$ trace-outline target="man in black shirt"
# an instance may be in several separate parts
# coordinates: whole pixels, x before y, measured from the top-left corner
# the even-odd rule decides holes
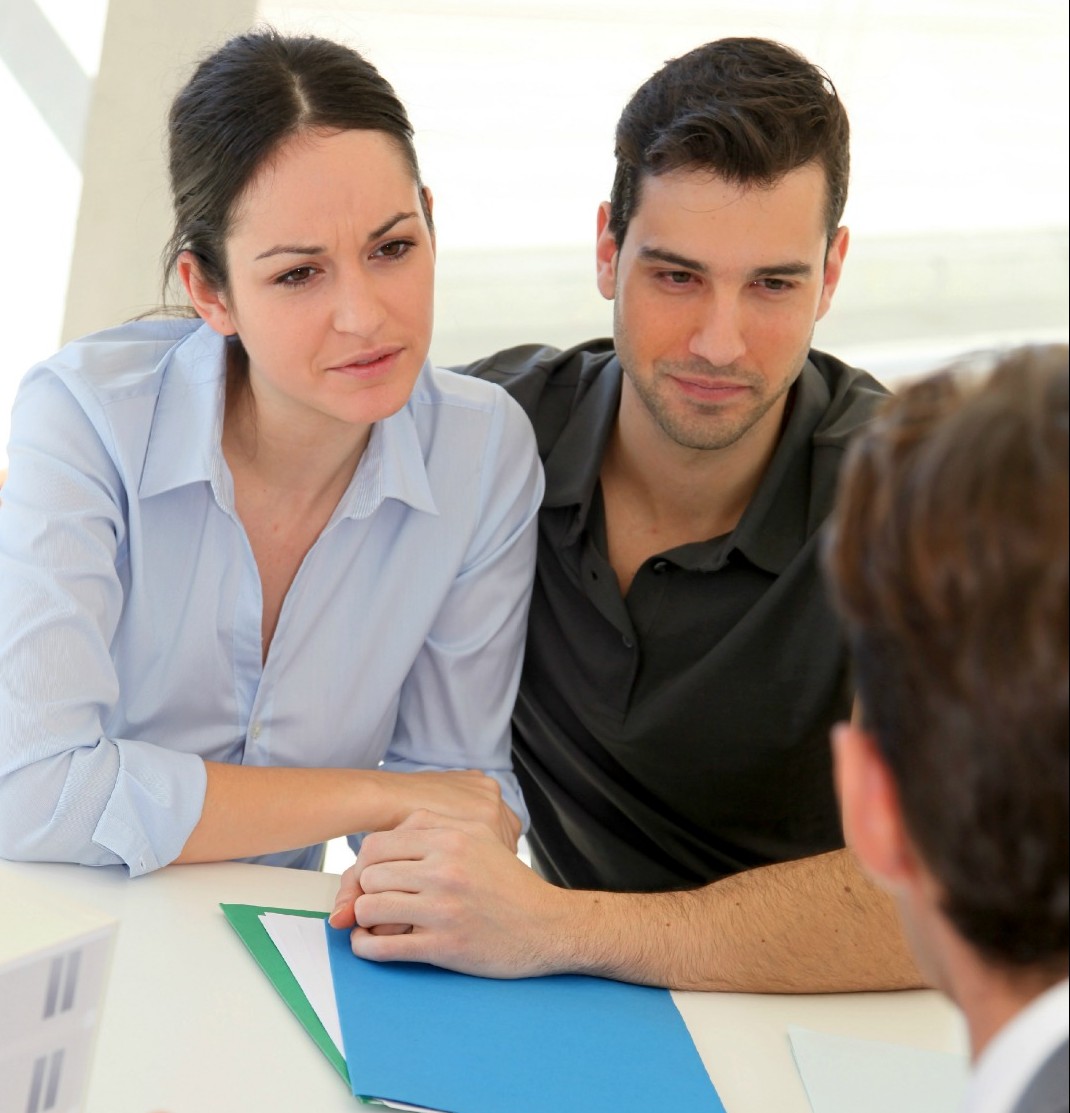
[[[479,829],[427,814],[368,839],[340,894],[335,924],[351,923],[359,879],[354,950],[371,959],[416,959],[503,977],[574,969],[678,987],[797,991],[900,987],[918,983],[888,901],[861,877],[843,849],[831,777],[828,729],[851,712],[845,652],[815,561],[817,531],[830,509],[843,446],[885,393],[873,379],[809,348],[814,324],[826,312],[840,277],[849,234],[840,225],[848,178],[848,119],[826,75],[789,49],[757,38],[710,43],[668,64],[637,91],[619,121],[613,198],[599,208],[598,288],[615,303],[614,338],[564,352],[529,347],[499,354],[468,370],[500,382],[524,405],[535,426],[547,476],[526,660],[514,721],[514,757],[531,813],[534,863],[554,887],[493,847]],[[387,924],[413,928],[388,937]]]

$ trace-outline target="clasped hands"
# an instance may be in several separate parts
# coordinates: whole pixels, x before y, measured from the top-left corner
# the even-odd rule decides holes
[[[517,822],[511,836],[477,821],[443,815],[425,809],[414,812],[395,828],[366,835],[355,863],[344,873],[330,922],[335,928],[350,928],[353,954],[372,960],[425,962],[466,973],[502,978],[520,977],[554,972],[548,949],[553,934],[541,920],[552,907],[558,890],[540,878],[516,856]]]

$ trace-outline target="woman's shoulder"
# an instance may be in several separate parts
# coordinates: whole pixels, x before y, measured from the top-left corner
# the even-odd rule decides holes
[[[101,403],[144,392],[155,393],[159,391],[160,371],[171,351],[198,332],[203,326],[199,319],[173,318],[138,320],[84,336],[67,344],[57,352],[31,369],[26,379],[55,376],[78,397],[95,396]]]
[[[218,406],[222,339],[196,319],[140,320],[82,337],[31,368],[21,383],[12,409],[12,442],[35,444],[39,451],[96,461],[92,466],[108,467],[105,457],[130,476],[140,474],[153,431],[181,425],[188,430],[191,412],[211,411]],[[200,398],[201,410],[193,405]]]
[[[412,397],[418,403],[447,406],[473,407],[490,411],[498,407],[505,392],[497,384],[469,376],[447,368],[439,367],[426,362],[414,386]]]
[[[515,445],[525,451],[534,443],[530,421],[518,403],[498,384],[448,369],[437,367],[428,362],[422,370],[410,397],[410,408],[420,425],[451,425],[471,436],[475,426],[482,427],[488,440]],[[422,413],[430,416],[430,422],[421,421]]]

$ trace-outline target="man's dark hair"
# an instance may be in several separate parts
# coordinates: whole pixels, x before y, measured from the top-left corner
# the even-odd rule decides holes
[[[640,200],[643,177],[681,170],[709,170],[732,184],[763,187],[774,186],[785,174],[811,163],[822,165],[826,179],[825,225],[829,242],[839,226],[846,201],[849,173],[849,127],[847,115],[828,76],[796,52],[776,42],[757,38],[728,38],[709,43],[667,63],[636,91],[622,113],[616,132],[616,171],[611,195],[609,229],[619,247]]]
[[[961,366],[906,387],[853,445],[846,461],[826,550],[826,561],[852,650],[863,720],[893,776],[909,835],[941,889],[943,909],[959,933],[989,960],[1008,968],[1044,967],[1066,974],[1068,946],[1068,569],[1068,380],[1068,348],[1063,345],[1018,348],[1001,357],[987,379],[969,378]]]

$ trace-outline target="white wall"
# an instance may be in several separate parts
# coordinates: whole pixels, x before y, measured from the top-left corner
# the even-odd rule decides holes
[[[846,216],[854,237],[844,282],[817,342],[890,378],[966,346],[1067,334],[1067,12],[1063,0],[897,0],[750,0],[749,4],[706,0],[398,0],[295,3],[282,0],[112,0],[85,143],[85,186],[72,261],[71,243],[81,172],[10,71],[11,40],[30,52],[8,14],[34,6],[65,34],[91,77],[106,0],[4,0],[0,26],[0,144],[19,153],[18,174],[0,173],[0,197],[9,249],[0,284],[6,351],[0,366],[0,446],[13,385],[26,367],[67,336],[120,321],[157,303],[159,250],[169,233],[162,171],[162,123],[167,100],[197,54],[257,15],[289,31],[308,30],[345,39],[364,51],[396,86],[412,113],[425,177],[435,193],[440,254],[435,358],[442,362],[470,358],[507,343],[536,339],[566,343],[609,330],[610,310],[594,291],[592,252],[595,207],[609,192],[615,117],[633,89],[667,58],[726,34],[766,34],[798,48],[829,71],[849,109],[854,132],[852,189]]]

